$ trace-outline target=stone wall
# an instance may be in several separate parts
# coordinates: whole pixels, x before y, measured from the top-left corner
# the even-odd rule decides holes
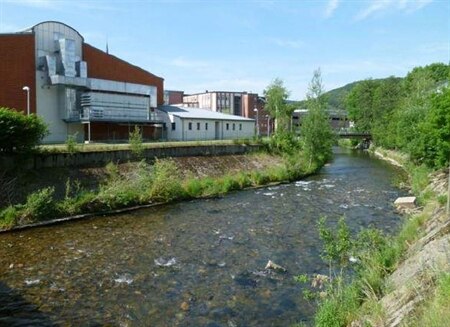
[[[110,162],[120,163],[122,162],[135,161],[136,159],[131,150],[116,150],[112,151],[79,152],[72,154],[62,153],[35,154],[25,159],[21,159],[21,165],[26,169],[54,168],[61,167],[75,167],[98,166],[104,165]],[[144,153],[144,157],[148,159],[174,157],[211,156],[245,154],[259,150],[262,147],[258,145],[209,145],[205,146],[181,146],[145,149]],[[13,156],[4,156],[0,158],[0,169],[13,169],[17,164],[17,158]]]

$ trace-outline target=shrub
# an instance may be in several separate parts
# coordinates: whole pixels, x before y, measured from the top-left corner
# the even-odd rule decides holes
[[[77,140],[77,136],[78,132],[68,136],[65,143],[66,145],[67,151],[69,154],[73,154],[79,151],[78,146]]]
[[[172,160],[159,160],[157,159],[154,164],[152,168],[152,183],[149,194],[152,199],[159,201],[171,201],[175,199],[184,197],[184,191],[181,185],[180,181],[180,177],[175,162]]]
[[[142,136],[141,131],[138,126],[135,126],[133,131],[129,134],[129,142],[131,151],[133,155],[137,158],[142,158],[143,156],[144,150]]]
[[[203,186],[200,180],[192,178],[189,178],[184,184],[183,186],[184,190],[187,195],[188,196],[194,198],[199,197],[202,195],[203,191]]]
[[[20,218],[26,222],[31,222],[41,220],[46,220],[51,219],[53,215],[57,214],[57,208],[53,199],[54,191],[55,191],[53,187],[48,187],[35,192],[30,194],[27,198],[27,200],[24,206],[23,213]]]
[[[16,207],[12,206],[10,206],[0,211],[0,226],[5,228],[9,228],[14,226],[17,222],[18,214],[19,216],[19,211]]]
[[[41,118],[33,114],[26,117],[23,113],[6,108],[0,108],[0,152],[5,152],[9,153],[16,152],[26,152],[30,150],[40,142],[48,133],[47,127]]]

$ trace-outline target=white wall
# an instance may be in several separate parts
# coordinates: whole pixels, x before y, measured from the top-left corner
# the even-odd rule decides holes
[[[62,97],[58,95],[65,90],[63,86],[50,86],[46,85],[46,72],[36,71],[36,93],[37,115],[41,117],[48,126],[50,134],[44,138],[43,143],[64,143],[66,140],[68,135],[72,135],[77,132],[77,136],[80,141],[84,139],[84,129],[81,123],[68,124],[64,121],[61,118],[66,109],[64,103],[60,103]]]
[[[212,140],[216,139],[216,121],[218,124],[218,139],[230,139],[251,138],[254,136],[255,122],[239,121],[227,121],[217,120],[195,119],[181,119],[178,117],[173,117],[173,122],[175,122],[175,131],[172,130],[171,122],[167,124],[167,132],[168,140],[183,140],[187,141],[196,140]],[[189,129],[189,123],[191,123],[192,129]],[[200,129],[197,129],[197,124],[200,124]],[[208,125],[208,130],[205,126],[206,122]],[[227,123],[229,130],[226,129]],[[233,125],[234,124],[235,128],[233,131]]]

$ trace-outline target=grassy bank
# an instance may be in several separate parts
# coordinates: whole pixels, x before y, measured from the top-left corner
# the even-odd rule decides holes
[[[386,235],[377,230],[367,229],[352,239],[346,229],[344,221],[335,232],[319,226],[320,235],[324,243],[323,257],[330,263],[330,275],[322,278],[326,280],[319,294],[318,307],[315,317],[315,325],[327,327],[360,326],[381,326],[385,317],[384,309],[380,302],[381,298],[391,291],[387,277],[395,271],[404,259],[408,250],[414,242],[425,235],[424,224],[444,205],[443,196],[438,196],[429,186],[430,182],[429,178],[430,170],[424,166],[415,166],[400,156],[395,156],[396,160],[402,163],[409,176],[409,185],[412,191],[418,198],[418,204],[424,208],[418,213],[407,216],[399,232],[395,235]],[[435,272],[438,278],[431,278],[437,286],[436,291],[418,312],[411,317],[411,326],[447,326],[448,320],[448,312],[442,320],[442,312],[449,309],[449,278],[448,273]],[[347,276],[350,271],[352,276],[350,281]],[[354,264],[349,263],[349,258],[353,258]],[[316,291],[313,287],[312,292]],[[437,322],[432,324],[428,322]]]
[[[55,200],[55,189],[51,187],[46,187],[28,195],[24,204],[12,205],[0,211],[0,225],[1,229],[7,229],[20,225],[24,225],[47,220],[87,213],[93,213],[152,203],[163,203],[188,199],[219,196],[231,191],[260,186],[276,182],[292,181],[312,173],[320,167],[317,163],[311,166],[305,164],[301,152],[297,152],[287,155],[279,154],[280,164],[257,170],[247,171],[219,176],[198,178],[192,174],[182,174],[172,159],[157,160],[152,164],[142,161],[134,165],[127,171],[121,171],[117,165],[110,163],[105,167],[106,175],[97,190],[93,191],[85,189],[76,181],[67,180],[63,199]],[[264,160],[264,155],[257,158]]]
[[[86,144],[77,142],[73,140],[69,140],[64,144],[39,145],[36,149],[38,152],[47,153],[62,153],[85,152],[89,152],[127,150],[133,150],[133,145],[129,143],[90,143]],[[258,141],[247,139],[237,139],[233,140],[224,140],[192,141],[164,141],[144,142],[140,142],[139,146],[143,149],[165,148],[170,147],[182,147],[223,145],[244,144],[249,145],[254,144],[258,144]]]

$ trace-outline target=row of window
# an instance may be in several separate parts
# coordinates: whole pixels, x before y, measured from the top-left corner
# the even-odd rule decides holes
[[[188,124],[188,129],[191,130],[193,129],[193,124],[194,123],[190,122]],[[199,122],[196,123],[197,130],[201,130],[201,123]],[[176,129],[176,124],[174,121],[171,125],[171,129],[174,130]],[[236,125],[234,122],[232,125],[232,129],[233,131],[236,130]],[[230,128],[230,123],[226,123],[226,130],[229,130]],[[207,130],[208,130],[208,124],[206,121],[204,129]],[[240,132],[242,129],[242,125],[240,122],[239,127]]]

